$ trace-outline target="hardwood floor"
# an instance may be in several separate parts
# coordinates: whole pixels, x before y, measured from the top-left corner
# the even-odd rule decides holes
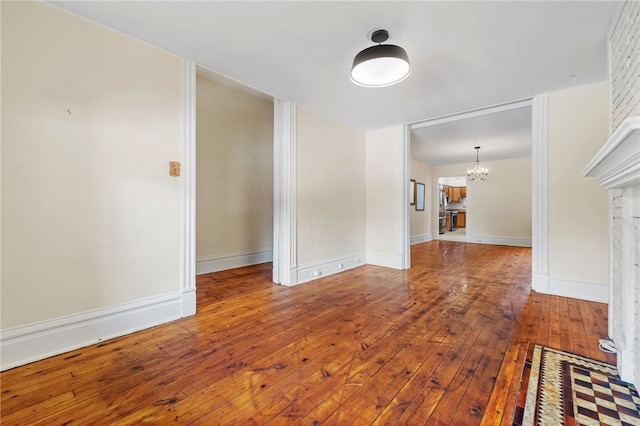
[[[369,265],[292,288],[271,284],[271,263],[201,276],[197,279],[197,315],[7,371],[0,374],[2,425],[123,424],[257,424],[344,425],[389,424],[478,425],[510,424],[524,354],[529,341],[615,363],[615,358],[598,350],[598,339],[607,335],[607,305],[530,292],[531,250],[525,248],[433,241],[412,247],[412,270],[398,271]]]

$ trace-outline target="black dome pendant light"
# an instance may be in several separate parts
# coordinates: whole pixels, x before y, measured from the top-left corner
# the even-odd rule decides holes
[[[371,39],[376,45],[363,50],[356,55],[354,59],[350,75],[353,82],[359,85],[369,87],[379,87],[388,86],[399,82],[405,79],[409,74],[411,69],[407,53],[404,49],[398,46],[382,43],[388,39],[389,35],[388,30],[380,29],[372,32]]]

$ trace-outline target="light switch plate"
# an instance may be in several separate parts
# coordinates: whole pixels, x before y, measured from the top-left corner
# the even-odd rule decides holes
[[[181,176],[180,175],[180,162],[174,161],[170,161],[170,176],[175,177]]]

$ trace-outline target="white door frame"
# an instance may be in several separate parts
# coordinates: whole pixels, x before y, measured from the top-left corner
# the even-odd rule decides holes
[[[297,284],[296,205],[296,105],[291,102],[275,98],[274,103],[274,205],[273,248],[273,283],[291,286]]]
[[[534,97],[471,111],[436,118],[415,123],[408,126],[408,133],[412,129],[473,117],[532,105],[532,266],[532,290],[549,294],[549,239],[548,235],[549,219],[548,198],[549,194],[548,167],[548,147],[549,143],[548,132],[549,113],[548,102],[548,94],[543,94]],[[405,164],[410,164],[411,153],[410,146],[405,153]],[[405,218],[409,219],[409,202],[403,204]],[[410,226],[405,226],[406,231],[404,237],[405,243],[410,240]],[[405,136],[405,143],[410,142],[410,136]],[[408,182],[410,178],[406,177],[403,181]]]
[[[182,138],[183,158],[181,167],[182,181],[182,253],[181,264],[182,286],[182,317],[195,315],[196,311],[196,254],[195,249],[196,231],[195,226],[196,176],[196,65],[192,60],[183,59],[182,111],[183,115],[183,133]]]
[[[289,286],[296,284],[297,258],[296,243],[296,207],[295,203],[296,185],[296,105],[288,101],[274,98],[274,218],[273,241],[273,282]],[[192,61],[183,59],[183,88],[182,92],[183,116],[183,159],[181,168],[183,177],[182,218],[182,250],[181,265],[182,297],[182,317],[196,314],[196,255],[195,251],[196,231],[195,226],[196,192],[196,64]]]

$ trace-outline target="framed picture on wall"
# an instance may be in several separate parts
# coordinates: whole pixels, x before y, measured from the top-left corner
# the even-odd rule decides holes
[[[411,179],[410,182],[409,197],[410,201],[410,205],[415,205],[416,184],[416,181],[413,179]]]
[[[416,211],[424,211],[425,205],[425,184],[421,183],[417,183],[416,186],[416,194],[415,198],[416,202]]]

